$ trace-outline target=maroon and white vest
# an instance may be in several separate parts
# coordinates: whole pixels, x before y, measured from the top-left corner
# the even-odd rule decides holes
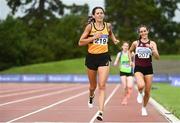
[[[139,40],[138,39],[138,44],[135,50],[135,65],[138,66],[143,67],[147,67],[152,66],[152,51],[148,46],[147,48],[146,44],[150,44],[150,41],[149,41],[146,43],[144,43]]]

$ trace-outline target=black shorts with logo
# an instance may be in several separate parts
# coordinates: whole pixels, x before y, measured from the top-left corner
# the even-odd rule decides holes
[[[139,72],[140,72],[144,75],[146,75],[153,74],[153,70],[152,66],[145,67],[139,66],[135,66],[134,73]]]
[[[111,59],[109,54],[108,53],[96,54],[92,54],[88,53],[86,57],[85,64],[87,67],[88,68],[93,70],[97,70],[99,66],[109,66]]]

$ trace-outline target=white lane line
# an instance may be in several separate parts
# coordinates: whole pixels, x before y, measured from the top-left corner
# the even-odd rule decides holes
[[[151,103],[155,109],[161,113],[163,117],[167,119],[167,121],[169,121],[171,123],[180,123],[180,119],[179,119],[175,116],[169,111],[166,109],[164,107],[151,97],[150,96],[149,103]],[[136,85],[135,89],[138,91],[138,89]]]
[[[40,85],[37,85],[38,87],[35,88],[35,87],[29,87],[29,85],[26,86],[23,86],[23,85],[18,85],[18,87],[12,89],[8,89],[8,90],[1,90],[0,94],[4,94],[4,93],[14,93],[19,91],[29,91],[29,90],[37,90],[37,89],[42,89],[42,88],[47,87],[48,89],[49,87],[54,87],[52,85],[44,86],[44,87],[42,87],[42,85],[41,86]],[[17,84],[15,84],[14,86],[17,86]],[[31,84],[30,86],[32,86]],[[29,87],[28,89],[27,87]],[[35,85],[36,85],[36,84]]]
[[[151,97],[149,101],[150,101],[150,102],[163,116],[171,123],[180,123],[180,119],[179,119],[171,113],[171,112],[166,109]]]
[[[4,103],[0,104],[0,107],[3,106],[10,104],[16,103],[29,100],[43,97],[53,95],[62,93],[68,91],[76,90],[77,89],[84,88],[84,86],[78,86],[80,87],[75,87],[67,89],[65,89],[58,91],[45,94],[34,96],[30,97],[17,100]]]
[[[105,102],[104,107],[106,106],[106,105],[115,93],[118,89],[120,86],[120,84],[118,84],[113,90],[112,92]],[[98,110],[95,115],[93,117],[89,123],[94,123],[94,121],[96,118],[98,114]]]
[[[14,92],[18,92],[18,91],[27,91],[27,90],[34,90],[34,89],[39,89],[40,87],[39,88],[34,88],[33,86],[32,88],[24,88],[22,89],[22,87],[21,88],[16,88],[12,90],[1,90],[0,94],[4,94],[4,93],[14,93]],[[42,88],[42,87],[41,88]]]
[[[7,123],[10,123],[21,119],[29,116],[40,112],[53,107],[54,106],[58,105],[65,102],[73,99],[86,94],[90,91],[85,91],[83,92],[82,92],[70,97],[63,100],[61,100],[57,102],[47,106],[38,110],[32,112],[24,115],[20,117],[18,117],[9,121],[5,122]]]
[[[19,95],[17,96],[21,95],[33,93],[38,92],[49,90],[58,89],[60,87],[53,87],[55,88],[50,87],[49,88],[38,90],[37,89],[28,91],[20,92],[14,93],[12,94],[0,95],[0,98],[14,96],[16,96]]]

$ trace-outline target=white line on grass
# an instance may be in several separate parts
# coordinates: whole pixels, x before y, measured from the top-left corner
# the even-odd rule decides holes
[[[115,93],[118,89],[120,86],[120,84],[118,84],[113,90],[109,97],[106,99],[104,106],[105,108],[106,105]],[[96,118],[98,114],[98,110],[95,115],[93,117],[89,123],[94,123],[94,121]]]
[[[156,101],[152,98],[149,99],[151,100],[149,100],[152,105],[166,118],[169,122],[174,123],[180,123],[180,120],[169,111],[166,109]]]
[[[149,103],[151,103],[155,108],[156,109],[171,123],[180,123],[180,120],[169,111],[166,109],[151,97],[150,96]],[[136,85],[135,89],[138,90],[137,86]]]

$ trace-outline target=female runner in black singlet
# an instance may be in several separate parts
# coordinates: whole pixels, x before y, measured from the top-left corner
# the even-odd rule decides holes
[[[95,92],[98,83],[99,95],[99,105],[97,119],[101,121],[103,120],[103,115],[105,99],[105,95],[106,83],[108,78],[110,66],[110,60],[111,62],[110,56],[108,52],[108,38],[111,38],[114,44],[116,44],[119,42],[114,35],[113,31],[112,33],[112,28],[110,23],[104,22],[105,12],[104,14],[104,9],[101,7],[95,7],[92,11],[92,20],[90,20],[79,40],[79,46],[83,46],[88,45],[88,55],[87,53],[85,64],[87,68],[87,72],[89,80],[90,85],[89,88],[89,97],[88,104],[89,108],[93,107]]]

